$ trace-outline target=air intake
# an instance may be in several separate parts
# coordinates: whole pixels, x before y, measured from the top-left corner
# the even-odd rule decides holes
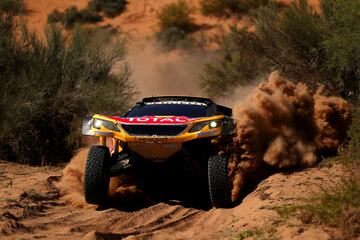
[[[129,125],[121,124],[122,128],[130,135],[137,136],[175,136],[180,134],[189,126],[185,125]]]

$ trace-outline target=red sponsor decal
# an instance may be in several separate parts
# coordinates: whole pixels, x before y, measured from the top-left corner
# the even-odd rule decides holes
[[[112,116],[108,118],[110,118],[115,120],[123,124],[157,124],[162,125],[160,124],[173,125],[186,124],[193,121],[193,120],[183,116],[178,116],[164,117],[154,116],[134,117],[124,118],[113,116]]]

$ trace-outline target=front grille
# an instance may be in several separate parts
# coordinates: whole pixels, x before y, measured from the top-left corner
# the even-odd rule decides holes
[[[138,136],[152,136],[156,135],[157,136],[174,136],[178,135],[184,131],[187,127],[187,125],[122,125],[122,127],[128,134]]]

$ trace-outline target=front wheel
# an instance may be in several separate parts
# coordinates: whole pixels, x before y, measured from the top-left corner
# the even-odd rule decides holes
[[[208,163],[208,177],[209,189],[211,201],[213,206],[217,208],[224,208],[231,207],[232,203],[231,198],[231,190],[229,182],[228,173],[228,157],[221,155],[216,155],[209,158]]]
[[[110,153],[108,147],[104,146],[94,146],[90,148],[87,159],[84,180],[84,189],[85,199],[87,203],[99,205],[103,205],[106,203],[110,177],[108,171],[109,173]]]

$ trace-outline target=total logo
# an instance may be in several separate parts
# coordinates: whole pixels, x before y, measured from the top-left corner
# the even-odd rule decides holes
[[[127,124],[174,124],[185,124],[191,122],[192,120],[187,118],[187,117],[178,116],[170,117],[164,117],[150,116],[147,116],[143,117],[135,117],[125,118],[111,117],[115,120],[119,121],[120,123]]]

